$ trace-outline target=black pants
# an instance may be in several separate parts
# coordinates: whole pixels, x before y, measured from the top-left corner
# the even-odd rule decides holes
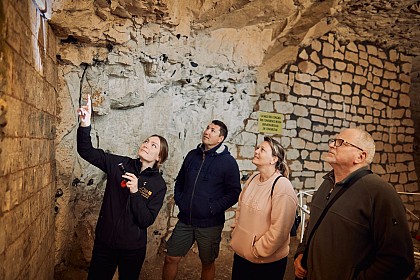
[[[267,280],[278,280],[283,279],[285,272],[287,264],[287,256],[280,260],[270,263],[265,263],[259,264],[253,263],[243,258],[236,254],[234,254],[234,258],[232,270],[232,280],[258,280],[262,279]]]
[[[119,279],[122,280],[138,280],[143,262],[146,254],[146,247],[134,250],[130,250],[114,249],[102,244],[95,244],[93,249],[92,258],[89,270],[88,280],[112,280],[117,267],[118,267]]]

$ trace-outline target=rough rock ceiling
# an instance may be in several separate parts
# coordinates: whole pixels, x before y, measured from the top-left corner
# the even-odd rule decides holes
[[[78,0],[55,0],[53,4],[52,18],[50,22],[59,37],[66,38],[70,35],[82,42],[97,44],[104,44],[109,38],[105,35],[111,23],[119,22],[120,28],[138,28],[147,23],[156,23],[169,26],[177,32],[188,36],[189,32],[200,29],[239,28],[252,25],[264,28],[271,27],[274,31],[273,45],[284,45],[299,44],[305,33],[322,19],[329,23],[334,22],[337,30],[343,35],[344,40],[351,40],[376,42],[380,46],[384,48],[396,48],[405,52],[416,55],[420,55],[420,0],[360,0],[356,1],[346,0],[280,0],[276,1],[258,0],[120,0]]]
[[[335,16],[340,23],[350,28],[359,41],[364,40],[368,40],[387,47],[395,47],[408,53],[420,55],[420,1],[406,0],[374,0],[352,1],[347,0],[342,6],[342,10],[338,12]]]

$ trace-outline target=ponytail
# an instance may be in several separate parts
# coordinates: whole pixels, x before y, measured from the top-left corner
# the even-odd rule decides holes
[[[288,178],[290,174],[290,169],[288,165],[287,164],[285,157],[285,151],[284,149],[279,142],[271,137],[265,136],[264,141],[268,142],[272,150],[272,154],[278,158],[278,160],[275,165],[276,170],[280,171],[284,177]]]
[[[281,172],[284,177],[288,178],[290,174],[290,169],[285,159],[284,159],[280,162],[278,170]]]

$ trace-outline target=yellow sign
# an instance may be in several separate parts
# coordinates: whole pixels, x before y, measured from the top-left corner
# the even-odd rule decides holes
[[[258,123],[258,128],[260,133],[262,133],[281,134],[283,119],[283,114],[273,113],[263,112],[259,112]]]

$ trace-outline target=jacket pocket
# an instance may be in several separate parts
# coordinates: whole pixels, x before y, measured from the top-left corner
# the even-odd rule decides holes
[[[210,209],[210,205],[209,198],[204,196],[198,195],[197,194],[194,198],[193,205],[193,210],[192,208],[193,213],[193,217],[200,218],[198,219],[208,218],[213,216]]]
[[[252,252],[253,245],[255,241],[256,237],[255,235],[242,228],[238,223],[232,233],[232,238],[230,244],[231,248],[235,251],[235,253],[244,258],[252,262],[256,261],[255,260],[255,257]]]
[[[180,212],[182,212],[186,214],[190,212],[189,207],[189,199],[191,199],[191,197],[189,196],[184,195],[186,194],[181,194],[177,200],[176,204],[178,207]]]

